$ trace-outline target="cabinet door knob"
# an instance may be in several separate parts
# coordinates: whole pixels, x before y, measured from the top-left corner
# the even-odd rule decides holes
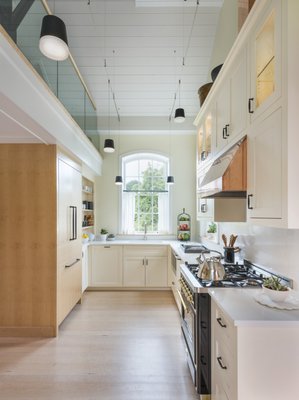
[[[249,98],[248,103],[248,112],[252,114],[254,113],[253,106],[252,108],[252,103],[254,100],[253,96],[252,98]]]
[[[223,127],[223,133],[222,131],[223,135],[223,139],[227,139],[226,133],[227,129],[226,127],[227,126]]]

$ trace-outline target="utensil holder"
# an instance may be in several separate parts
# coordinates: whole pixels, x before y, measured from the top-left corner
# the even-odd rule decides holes
[[[234,264],[235,262],[235,249],[232,247],[224,247],[224,262],[231,264]]]

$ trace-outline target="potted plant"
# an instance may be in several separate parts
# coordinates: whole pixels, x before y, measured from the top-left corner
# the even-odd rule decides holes
[[[270,277],[265,279],[263,283],[263,290],[264,292],[271,300],[280,302],[285,300],[289,294],[290,288],[282,284],[280,278],[273,276]]]
[[[216,241],[217,237],[216,239],[217,230],[217,226],[215,222],[211,222],[208,227],[207,232],[208,239],[215,241]]]
[[[106,229],[102,228],[100,232],[100,240],[102,241],[106,241],[107,239],[108,231]]]

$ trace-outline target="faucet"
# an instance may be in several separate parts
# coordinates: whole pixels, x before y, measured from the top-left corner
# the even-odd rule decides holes
[[[144,227],[144,238],[142,239],[147,240],[147,225],[145,222]]]

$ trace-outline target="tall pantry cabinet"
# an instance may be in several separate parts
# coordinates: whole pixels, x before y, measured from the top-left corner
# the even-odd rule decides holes
[[[56,336],[59,324],[73,307],[81,299],[81,178],[80,167],[69,158],[58,152],[56,145],[30,144],[0,144],[0,202],[1,206],[0,221],[0,336]],[[77,219],[74,210],[69,207],[77,207]]]

